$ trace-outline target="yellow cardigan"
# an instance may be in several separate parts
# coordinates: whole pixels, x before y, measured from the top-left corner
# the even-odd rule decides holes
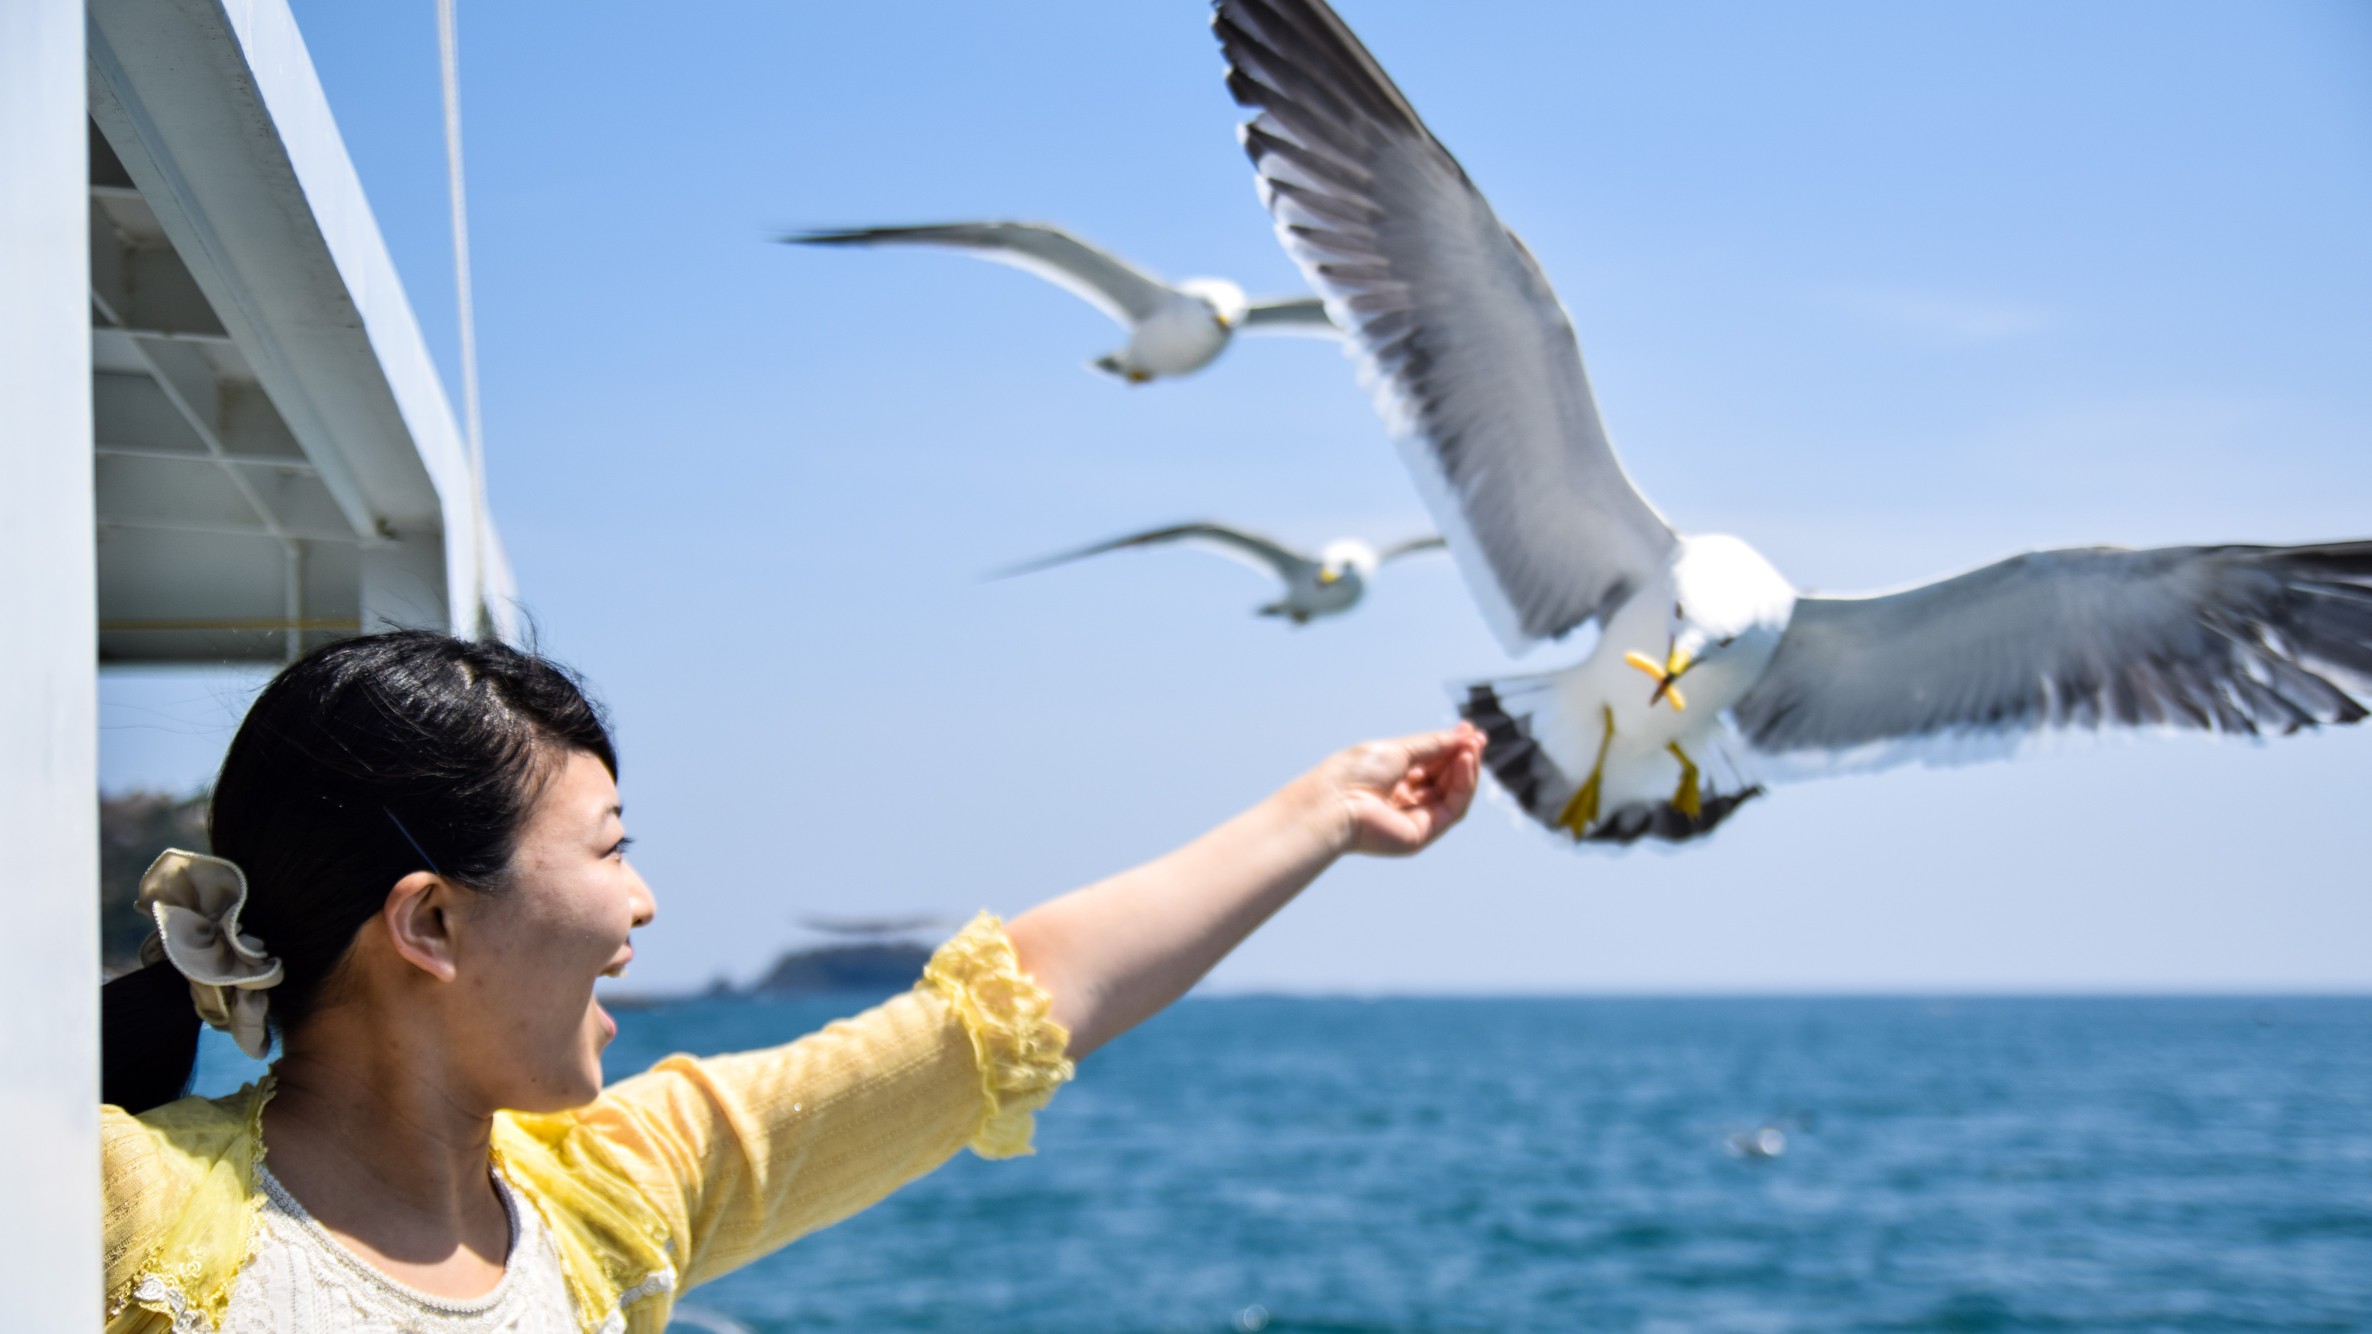
[[[870,1205],[968,1146],[991,1159],[1029,1153],[1034,1113],[1072,1073],[1065,1030],[1050,1018],[1047,994],[1021,972],[1000,922],[985,912],[938,950],[913,991],[785,1046],[706,1059],[675,1055],[572,1112],[496,1115],[491,1134],[496,1166],[550,1227],[583,1330],[656,1333],[665,1327],[677,1291],[713,1278]],[[222,1099],[185,1098],[136,1116],[103,1108],[106,1306],[108,1334],[215,1330],[252,1242],[259,1204],[260,1117],[273,1085],[269,1078]]]

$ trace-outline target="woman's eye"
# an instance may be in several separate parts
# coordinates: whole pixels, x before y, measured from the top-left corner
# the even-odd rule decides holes
[[[629,836],[623,836],[607,850],[606,856],[622,856],[628,847],[633,844],[634,839]]]

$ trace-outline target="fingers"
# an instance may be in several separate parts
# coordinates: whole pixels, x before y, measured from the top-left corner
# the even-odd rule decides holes
[[[1476,733],[1475,745],[1460,756],[1449,771],[1442,795],[1443,829],[1464,819],[1479,789],[1481,760],[1480,734]]]
[[[1413,852],[1428,846],[1465,817],[1479,789],[1483,736],[1468,724],[1402,739],[1397,744],[1411,753],[1413,762],[1391,794],[1391,803],[1406,826],[1400,851]]]
[[[1454,797],[1460,794],[1469,799],[1478,783],[1484,736],[1470,724],[1462,723],[1456,727],[1405,739],[1401,744],[1428,743],[1428,748],[1421,758],[1415,758],[1407,778],[1411,785],[1424,787],[1443,797]]]
[[[1479,730],[1464,722],[1456,726],[1357,746],[1341,754],[1337,777],[1348,793],[1363,793],[1370,806],[1354,799],[1354,809],[1365,808],[1366,814],[1357,820],[1364,832],[1354,835],[1354,849],[1388,855],[1407,855],[1428,846],[1465,816],[1478,789],[1484,738]]]
[[[1465,816],[1479,788],[1480,755],[1478,748],[1461,750],[1449,759],[1438,774],[1430,776],[1421,794],[1424,814],[1432,825],[1434,835],[1456,824]]]
[[[1478,755],[1483,743],[1483,734],[1470,723],[1462,721],[1453,727],[1404,736],[1389,743],[1406,752],[1411,769],[1433,770],[1444,761],[1463,751],[1470,751]]]
[[[1456,727],[1402,737],[1361,748],[1388,762],[1398,759],[1398,772],[1384,781],[1384,788],[1398,801],[1419,800],[1418,793],[1439,785],[1445,775],[1453,775],[1467,765],[1470,758],[1479,755],[1483,742],[1482,734],[1463,722]]]

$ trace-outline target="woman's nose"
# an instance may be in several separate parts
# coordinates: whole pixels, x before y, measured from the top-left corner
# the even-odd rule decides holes
[[[633,927],[638,928],[648,925],[655,919],[656,911],[655,896],[637,872],[633,874],[632,905],[634,909]]]

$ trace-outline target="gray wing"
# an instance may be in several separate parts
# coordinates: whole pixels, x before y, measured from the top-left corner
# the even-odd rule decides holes
[[[996,571],[995,578],[1026,573],[1120,549],[1178,542],[1189,542],[1289,581],[1296,571],[1314,569],[1315,561],[1274,541],[1251,532],[1216,523],[1198,522],[1171,526],[1128,535]]]
[[[1252,302],[1236,329],[1239,333],[1270,336],[1341,337],[1342,331],[1327,313],[1322,297],[1260,299]]]
[[[955,248],[1035,274],[1090,302],[1125,328],[1149,317],[1172,292],[1166,284],[1111,254],[1086,243],[1051,224],[1007,221],[961,223],[803,232],[780,238],[789,243],[820,245],[918,245]]]
[[[1490,625],[1512,651],[1604,615],[1661,569],[1675,543],[1674,534],[1624,475],[1600,421],[1571,324],[1537,265],[1347,27],[1320,0],[1219,0],[1214,25],[1230,65],[1228,83],[1237,101],[1260,112],[1240,133],[1282,242],[1350,337],[1351,351]]]
[[[2361,720],[2372,697],[2372,540],[2290,547],[2234,546],[2133,550],[2101,547],[2026,553],[1961,575],[1884,596],[1801,599],[1766,671],[1733,709],[1738,728],[1756,750],[1771,755],[1862,762],[1908,758],[1924,743],[2006,738],[2049,729],[2159,726],[2254,734]]]
[[[1408,540],[1385,548],[1379,552],[1378,559],[1379,566],[1400,557],[1425,551],[1444,548],[1448,545],[1445,539],[1437,535],[1431,535]]]

